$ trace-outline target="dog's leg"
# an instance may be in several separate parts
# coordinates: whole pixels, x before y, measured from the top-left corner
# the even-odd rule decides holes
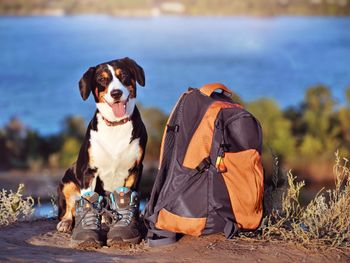
[[[133,188],[136,180],[137,175],[134,173],[133,173],[129,175],[125,182],[125,187],[129,188]]]
[[[92,192],[95,192],[96,190],[97,176],[97,169],[95,168],[88,168],[84,171],[82,188],[80,191],[82,197]]]
[[[57,226],[57,230],[61,232],[70,232],[73,227],[75,211],[75,202],[80,196],[80,192],[79,188],[76,183],[74,183],[71,177],[72,175],[72,169],[68,169],[60,184],[58,188],[58,197],[59,219],[60,221]]]
[[[141,178],[143,167],[142,163],[136,165],[134,168],[130,170],[130,175],[126,178],[124,186],[131,189],[136,190],[138,189],[138,186]]]
[[[144,156],[144,150],[146,142],[144,141],[142,146],[139,147],[139,150],[138,159],[135,163],[135,166],[131,169],[129,171],[129,175],[125,180],[124,186],[133,190],[137,191],[140,180],[142,175],[143,167],[142,160],[143,162]]]

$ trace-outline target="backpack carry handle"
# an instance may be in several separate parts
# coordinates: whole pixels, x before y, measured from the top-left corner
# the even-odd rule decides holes
[[[225,96],[230,97],[232,96],[233,92],[224,85],[220,83],[210,83],[205,85],[199,89],[201,92],[207,96],[211,96],[214,91],[218,89],[220,89]]]

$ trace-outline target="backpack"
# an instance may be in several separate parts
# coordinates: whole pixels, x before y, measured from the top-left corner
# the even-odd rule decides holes
[[[185,234],[195,236],[205,235],[213,233],[224,232],[227,238],[233,238],[239,231],[257,229],[262,219],[263,207],[264,176],[261,158],[262,142],[262,130],[258,121],[240,105],[231,100],[232,92],[221,83],[213,83],[206,85],[199,89],[190,88],[181,96],[169,117],[164,133],[161,148],[159,168],[152,191],[144,212],[144,221],[148,231],[148,242],[150,246],[155,246],[169,244],[176,241],[176,234]],[[221,92],[215,92],[218,88]]]

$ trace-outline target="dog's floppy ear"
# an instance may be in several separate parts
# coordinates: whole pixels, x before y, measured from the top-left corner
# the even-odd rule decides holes
[[[91,92],[93,83],[93,78],[95,71],[95,67],[90,67],[84,74],[80,80],[79,83],[79,88],[81,96],[84,99],[82,100],[86,100],[89,96]]]
[[[145,77],[143,68],[136,63],[135,61],[127,57],[124,58],[120,60],[125,63],[133,74],[134,74],[134,76],[139,85],[144,86],[145,86]]]

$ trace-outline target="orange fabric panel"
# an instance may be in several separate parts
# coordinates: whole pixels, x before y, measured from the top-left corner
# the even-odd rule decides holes
[[[161,209],[159,213],[156,225],[157,228],[174,232],[179,233],[187,234],[193,236],[200,236],[202,232],[205,227],[206,222],[206,218],[192,218],[182,217],[174,214],[170,212],[165,209]]]
[[[183,163],[184,166],[188,168],[195,169],[200,163],[203,159],[209,156],[211,148],[213,136],[214,128],[214,123],[217,117],[217,115],[222,108],[230,108],[235,106],[231,103],[224,102],[218,101],[212,104],[208,109],[200,123],[191,140],[187,149]]]
[[[259,226],[262,216],[263,210],[262,205],[264,185],[263,178],[263,168],[261,162],[261,156],[254,148],[240,152],[234,153],[225,153],[224,159],[224,163],[228,171],[223,173],[224,180],[228,190],[232,208],[238,224],[244,229],[255,229]]]
[[[220,83],[209,83],[211,84],[207,84],[200,88],[200,91],[204,94],[208,96],[210,96],[215,90],[219,89],[226,93],[230,94],[230,96],[232,95],[232,91],[230,90],[224,85]]]
[[[160,152],[159,162],[158,169],[160,169],[162,162],[164,151],[164,144],[166,135],[167,127],[168,124],[171,117],[171,114],[167,121],[163,134],[161,145]]]

